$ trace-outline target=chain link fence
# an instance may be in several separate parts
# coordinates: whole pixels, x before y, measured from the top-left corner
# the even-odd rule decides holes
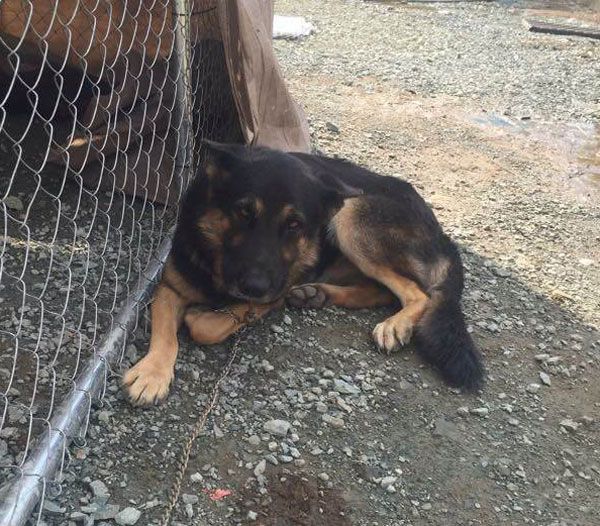
[[[175,206],[202,157],[201,139],[240,140],[240,133],[219,33],[215,0],[63,0],[50,2],[35,0],[1,0],[0,5],[0,488],[0,526],[18,525],[39,520],[45,496],[59,490],[70,441],[84,438],[91,405],[102,398],[108,376],[114,373],[126,344],[127,333],[135,326],[147,300],[147,292],[169,250],[169,235],[175,220]]]

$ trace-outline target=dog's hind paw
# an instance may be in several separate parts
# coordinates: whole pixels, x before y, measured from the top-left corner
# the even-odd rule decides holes
[[[165,399],[168,393],[170,384],[173,378],[173,369],[171,368],[158,366],[146,357],[141,360],[126,372],[123,378],[123,385],[132,404],[138,406],[146,406],[158,403]]]
[[[387,352],[388,354],[409,342],[412,335],[413,327],[412,321],[400,311],[400,312],[390,317],[377,325],[373,331],[373,336],[375,341],[380,349]]]
[[[294,307],[301,308],[322,308],[326,303],[328,298],[322,287],[317,284],[306,284],[294,287],[288,292],[287,298],[287,302]]]

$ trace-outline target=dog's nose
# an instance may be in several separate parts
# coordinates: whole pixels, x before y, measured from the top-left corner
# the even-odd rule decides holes
[[[251,271],[244,276],[240,281],[239,286],[240,291],[245,295],[252,298],[260,298],[266,295],[270,291],[271,285],[271,281],[267,275],[263,272],[257,270],[255,271]]]

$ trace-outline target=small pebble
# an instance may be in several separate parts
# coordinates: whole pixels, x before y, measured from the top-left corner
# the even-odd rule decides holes
[[[264,473],[266,469],[266,462],[268,462],[264,459],[259,462],[258,462],[253,471],[255,476],[257,477],[264,474]]]

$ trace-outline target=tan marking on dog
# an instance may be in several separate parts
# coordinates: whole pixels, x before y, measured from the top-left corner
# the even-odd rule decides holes
[[[420,319],[430,302],[429,296],[413,281],[403,276],[394,270],[377,261],[378,254],[365,233],[355,219],[360,206],[360,198],[346,200],[345,204],[332,220],[331,225],[339,247],[343,254],[367,276],[386,286],[402,302],[402,309],[398,312],[376,326],[373,332],[374,337],[379,347],[389,352],[401,345],[408,343],[414,326]]]
[[[161,280],[159,283],[168,286],[174,290],[184,299],[186,303],[197,302],[203,301],[205,299],[203,294],[192,286],[176,269],[173,264],[171,257],[169,257],[165,263],[162,273]]]
[[[379,347],[389,352],[397,348],[398,344],[405,345],[410,339],[415,325],[421,318],[431,300],[421,289],[417,284],[409,279],[399,275],[389,269],[382,268],[377,272],[378,276],[377,280],[387,286],[400,300],[402,304],[402,309],[392,316],[377,325],[372,333]]]
[[[319,253],[317,240],[312,240],[302,237],[298,239],[297,248],[297,253],[294,260],[289,269],[288,280],[285,289],[287,289],[296,283],[306,269],[315,265],[318,260]]]
[[[359,237],[361,233],[360,225],[355,223],[355,217],[360,207],[360,198],[352,198],[344,201],[344,205],[332,218],[329,225],[329,234],[333,236],[337,240],[344,255],[363,272],[362,266],[356,262],[364,257],[358,247],[361,241]],[[342,250],[342,243],[344,247]]]
[[[282,258],[285,262],[290,263],[294,261],[299,259],[303,259],[303,254],[307,251],[308,241],[304,236],[301,236],[296,239],[289,240],[282,245],[281,250],[281,254]]]
[[[298,252],[298,248],[296,244],[295,244],[291,246],[285,246],[285,245],[281,247],[281,254],[282,258],[286,263],[290,263],[295,259],[296,255]]]
[[[228,177],[229,173],[217,164],[214,159],[209,158],[206,163],[204,170],[206,175],[210,180],[214,180],[218,178],[222,179]]]
[[[370,308],[392,304],[396,297],[388,290],[371,280],[371,281],[354,285],[344,285],[344,286],[327,283],[310,283],[291,288],[291,292],[308,287],[318,288],[323,294],[325,299],[320,307],[333,305],[351,309]]]
[[[232,334],[245,325],[245,323],[240,323],[230,315],[223,312],[202,310],[193,306],[185,312],[184,321],[190,332],[190,335],[194,341],[200,344],[207,345],[219,343],[225,340]],[[228,306],[227,309],[231,311],[236,315],[237,319],[244,321],[250,310],[252,309],[251,315],[256,319],[261,317],[271,310],[281,305],[282,299],[276,302],[268,304],[257,304],[241,303]]]
[[[222,248],[224,236],[231,227],[230,221],[223,211],[217,208],[209,208],[201,217],[197,222],[197,226],[204,236],[206,240],[212,247],[214,252],[213,271],[213,281],[217,288],[223,288],[223,248]]]
[[[230,221],[223,211],[217,208],[210,208],[197,220],[197,228],[212,241],[221,243],[224,234],[231,226]]]
[[[392,304],[395,298],[389,291],[374,283],[363,283],[365,284],[343,286],[328,284],[320,284],[328,298],[329,304],[353,309],[364,308],[370,308]]]
[[[265,208],[264,205],[263,201],[259,198],[255,198],[254,201],[254,211],[255,215],[257,218],[261,217],[264,213]]]
[[[161,280],[154,291],[151,307],[151,333],[149,349],[146,355],[125,373],[123,380],[123,384],[127,391],[131,402],[135,405],[148,405],[163,400],[168,393],[169,386],[173,378],[173,372],[178,350],[177,331],[182,319],[185,307],[190,303],[204,300],[204,295],[192,287],[177,271],[169,258],[166,263]]]
[[[448,274],[451,262],[447,257],[443,257],[436,261],[433,265],[429,271],[429,275],[431,286],[437,286],[444,282]]]
[[[204,236],[207,242],[212,246],[214,253],[214,257],[213,278],[216,283],[222,283],[223,267],[223,255],[222,251],[223,239],[226,233],[229,229],[231,225],[228,217],[218,208],[211,208],[197,221],[197,226]]]
[[[240,214],[241,215],[246,218],[257,218],[261,217],[264,213],[265,207],[263,202],[261,198],[255,197],[245,197],[238,200],[235,204]]]
[[[282,208],[280,213],[279,214],[280,220],[282,223],[295,212],[295,208],[290,204],[284,204]]]
[[[422,284],[428,289],[438,286],[446,279],[450,265],[450,260],[446,257],[442,257],[429,266],[414,257],[408,256],[408,265],[413,274],[417,276]]]

